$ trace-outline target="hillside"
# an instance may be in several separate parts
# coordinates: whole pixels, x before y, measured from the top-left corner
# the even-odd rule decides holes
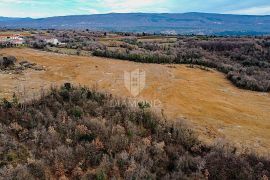
[[[258,16],[236,15],[213,14],[201,13],[166,14],[129,13],[125,14],[113,13],[111,14],[85,15],[68,16],[33,19],[29,18],[17,19],[0,18],[0,27],[13,28],[30,28],[45,29],[49,28],[60,29],[85,29],[111,31],[134,32],[162,33],[193,34],[205,34],[228,35],[245,35],[268,34],[270,33],[270,16]]]
[[[235,149],[227,146],[208,147],[199,142],[191,131],[179,123],[168,123],[153,113],[146,104],[140,104],[138,108],[132,108],[123,101],[115,99],[110,95],[97,92],[84,87],[73,87],[68,83],[58,89],[52,88],[48,94],[41,94],[41,99],[19,105],[15,96],[11,102],[3,100],[0,106],[0,145],[1,149],[0,160],[0,178],[11,179],[50,179],[54,178],[67,179],[96,179],[100,180],[111,179],[179,179],[179,176],[183,179],[266,179],[270,176],[270,164],[269,160],[246,154],[237,155]]]
[[[158,101],[154,109],[159,112],[163,109],[164,114],[172,121],[184,118],[186,122],[192,125],[192,129],[199,135],[200,140],[206,143],[212,143],[216,141],[227,141],[238,147],[240,152],[244,149],[249,149],[262,155],[268,155],[270,146],[269,118],[270,94],[243,90],[236,87],[227,80],[224,74],[218,72],[210,69],[208,71],[195,67],[190,69],[189,65],[175,65],[145,64],[106,58],[74,56],[47,52],[24,48],[7,48],[0,50],[0,54],[12,55],[18,58],[18,62],[25,61],[36,64],[37,67],[45,67],[45,71],[37,71],[29,68],[18,74],[11,71],[6,73],[0,72],[0,97],[4,97],[11,98],[14,92],[23,100],[37,97],[40,93],[40,89],[49,89],[52,84],[60,85],[66,82],[70,82],[96,88],[101,91],[109,92],[116,96],[126,97],[131,100],[135,99],[125,86],[124,79],[124,71],[130,72],[136,69],[144,70],[146,74],[146,86],[138,97],[135,98],[138,100],[146,100],[151,102]]]

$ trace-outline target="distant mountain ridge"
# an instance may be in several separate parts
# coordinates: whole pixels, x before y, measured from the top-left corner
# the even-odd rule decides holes
[[[0,16],[0,23],[4,22],[8,22],[18,20],[16,21],[28,19],[29,20],[35,20],[31,18],[23,18],[9,17],[4,17]],[[0,24],[0,27],[2,27],[2,24]]]
[[[180,14],[170,13],[111,13],[109,14],[83,15],[61,16],[35,19],[31,18],[16,18],[0,17],[0,28],[24,28],[47,29],[86,29],[95,30],[112,31],[135,32],[159,33],[174,34],[196,34],[219,35],[263,35],[270,34],[270,15],[263,16],[241,15],[218,14],[210,13],[184,13]]]

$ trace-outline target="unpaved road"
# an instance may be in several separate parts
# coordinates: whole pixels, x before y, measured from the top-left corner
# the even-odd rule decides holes
[[[0,53],[10,54],[15,56],[20,60],[27,60],[46,67],[47,71],[39,71],[29,70],[25,71],[23,75],[7,74],[0,74],[0,97],[9,97],[15,92],[24,98],[30,98],[39,94],[41,87],[48,88],[53,84],[60,85],[67,81],[95,88],[109,92],[117,96],[126,97],[133,97],[125,86],[124,79],[124,71],[132,71],[138,69],[145,71],[146,75],[146,80],[145,87],[141,93],[136,99],[144,100],[148,100],[152,102],[160,102],[162,107],[156,110],[163,109],[167,117],[173,121],[184,119],[193,126],[195,130],[203,141],[210,143],[224,139],[238,147],[249,148],[263,155],[268,154],[270,150],[270,94],[254,92],[239,89],[235,87],[226,79],[224,75],[215,71],[208,72],[198,69],[188,68],[184,65],[177,65],[173,68],[166,65],[150,64],[143,64],[125,61],[107,59],[105,58],[69,56],[45,52],[29,49],[1,49]]]

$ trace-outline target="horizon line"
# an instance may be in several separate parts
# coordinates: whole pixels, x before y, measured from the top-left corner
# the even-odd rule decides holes
[[[101,15],[118,14],[190,14],[194,13],[203,14],[208,14],[225,15],[242,16],[259,16],[261,17],[266,16],[270,16],[270,14],[262,15],[246,14],[242,14],[224,13],[206,12],[124,12],[126,13],[120,12],[109,12],[107,13],[86,14],[75,14],[54,16],[38,17],[32,17],[28,16],[24,17],[13,16],[15,17],[9,16],[0,16],[2,18],[15,18],[28,19],[26,18],[35,19],[42,19],[47,18],[60,17],[77,16],[84,16]]]

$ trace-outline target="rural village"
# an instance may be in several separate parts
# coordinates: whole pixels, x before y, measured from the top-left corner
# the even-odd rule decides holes
[[[17,34],[15,33],[11,34],[4,33],[0,34],[0,46],[3,47],[18,47],[27,46],[26,41],[27,37],[31,34]],[[62,44],[56,38],[48,36],[42,35],[38,35],[34,36],[34,39],[44,42],[48,44],[57,45]],[[32,42],[27,42],[30,43]]]

